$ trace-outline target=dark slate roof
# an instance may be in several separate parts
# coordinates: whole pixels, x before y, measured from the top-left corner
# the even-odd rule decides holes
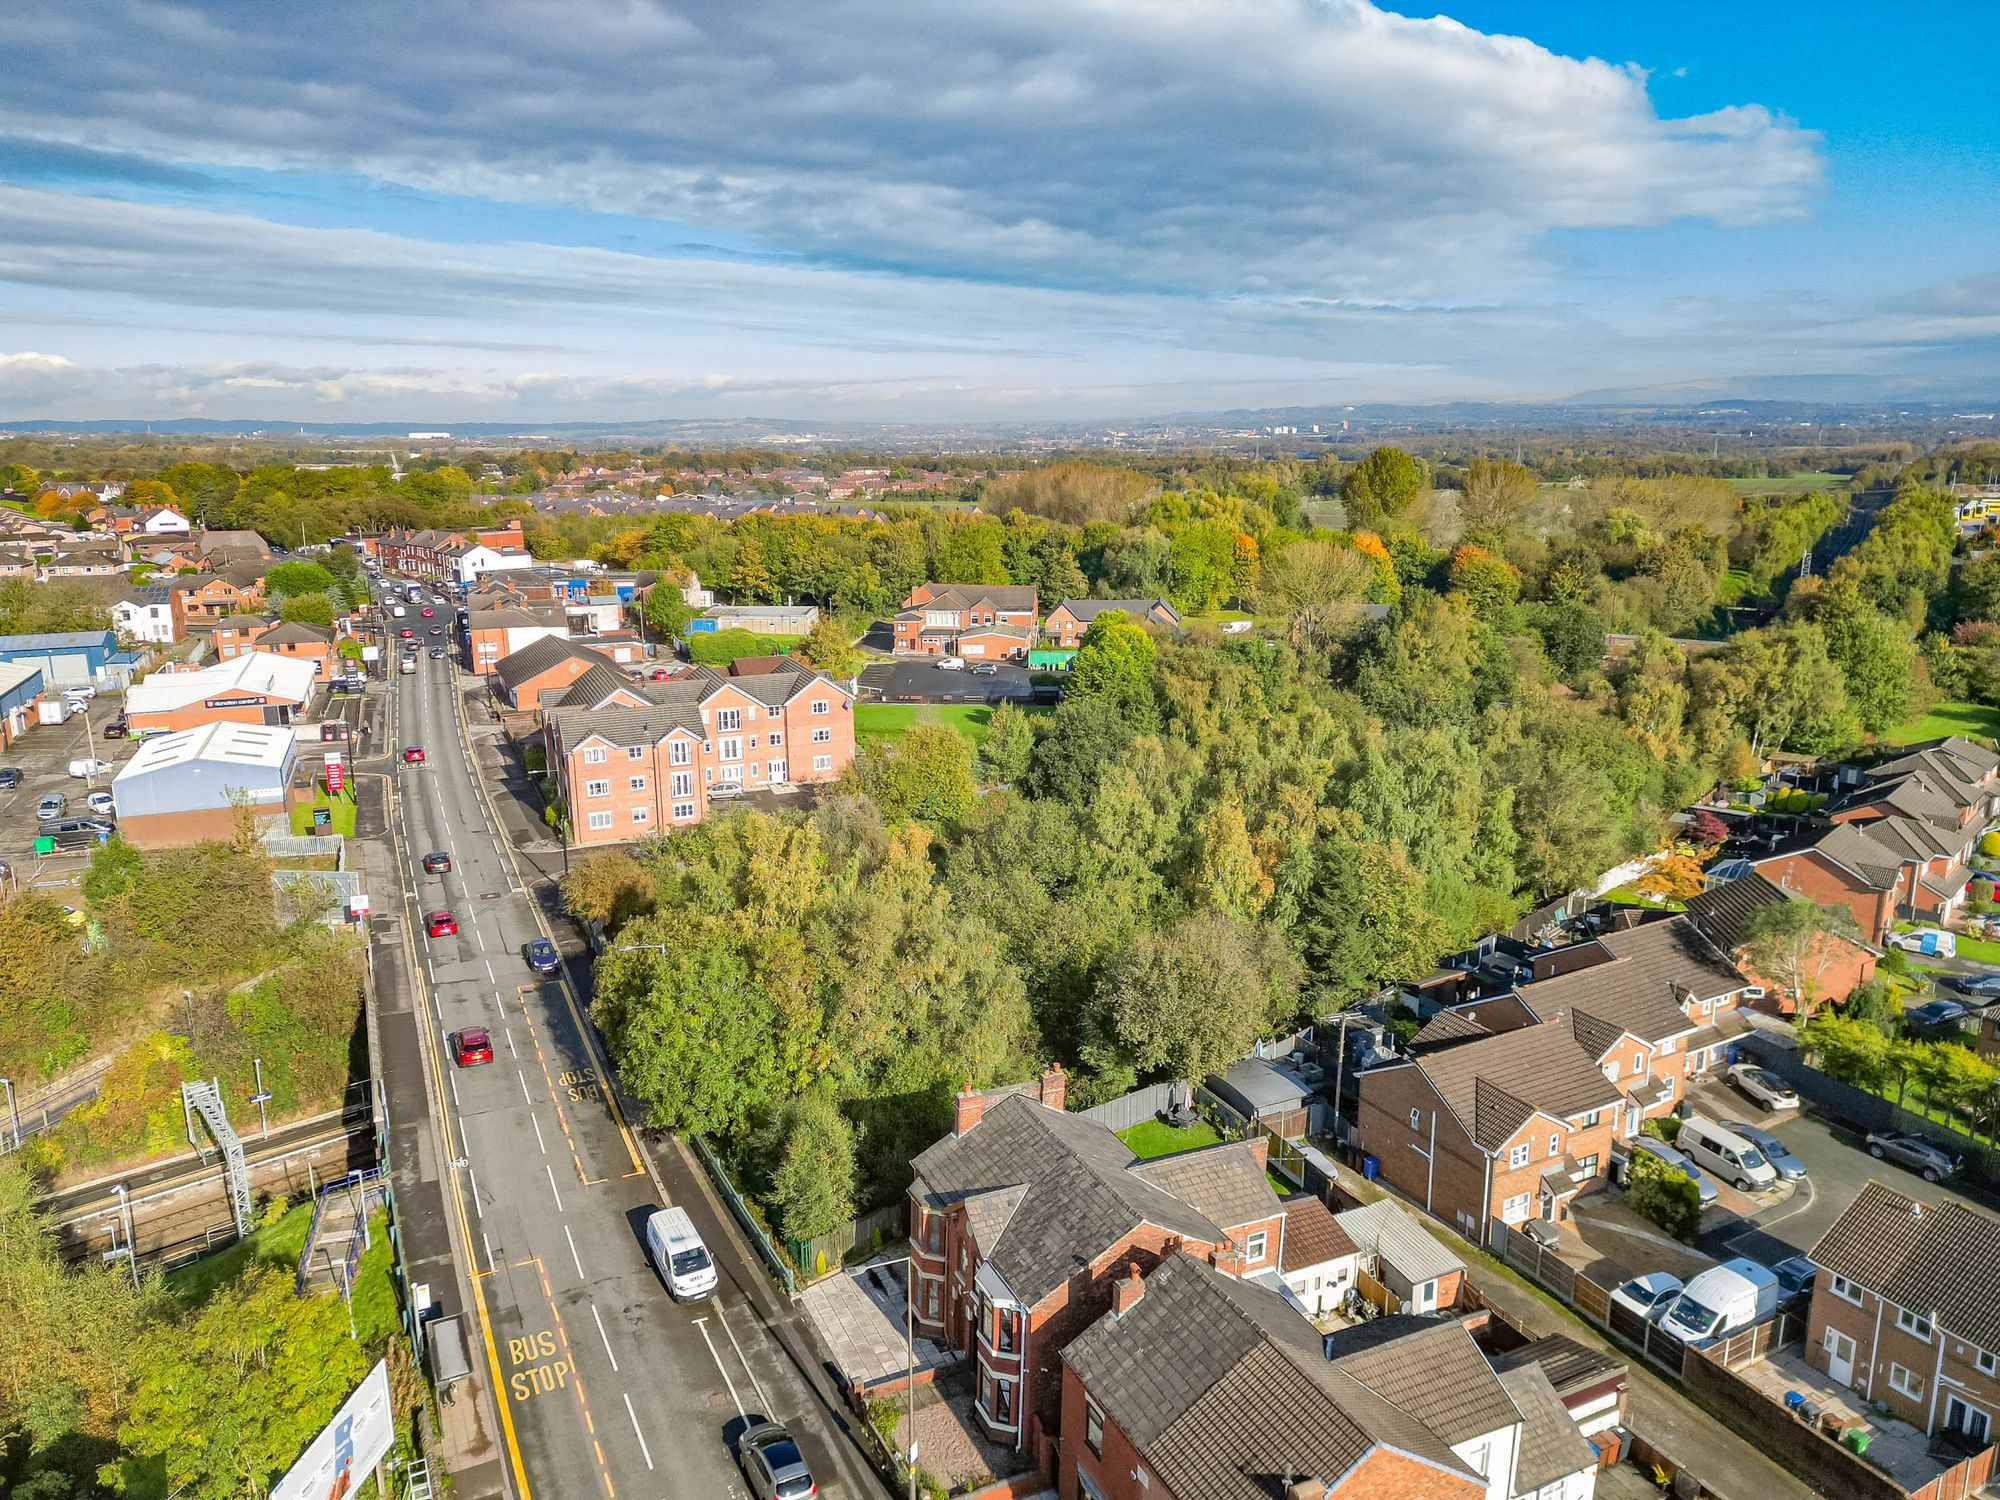
[[[256,644],[260,647],[273,644],[312,644],[331,645],[334,641],[332,631],[303,622],[283,622],[258,637]]]
[[[1292,1272],[1358,1253],[1358,1248],[1323,1201],[1310,1194],[1299,1194],[1283,1199],[1286,1214],[1281,1255],[1281,1271]]]
[[[602,655],[561,637],[544,636],[500,659],[494,667],[494,674],[511,698],[525,682],[572,658],[587,663],[590,667],[611,665]]]
[[[1443,1438],[1340,1366],[1326,1362],[1318,1332],[1277,1294],[1223,1275],[1185,1254],[1165,1260],[1146,1281],[1144,1295],[1125,1314],[1102,1318],[1072,1342],[1062,1357],[1174,1494],[1214,1500],[1269,1500],[1271,1477],[1282,1473],[1338,1478],[1378,1446],[1390,1446],[1454,1475],[1469,1473]]]
[[[1519,1412],[1463,1324],[1453,1319],[1437,1320],[1398,1313],[1325,1336],[1325,1349],[1337,1368],[1359,1380],[1452,1445],[1510,1425],[1519,1419]]]
[[[963,609],[984,601],[1003,611],[1034,610],[1037,604],[1036,590],[1032,587],[1011,585],[990,586],[971,584],[940,585],[933,582],[925,586],[931,590],[931,598],[922,606],[905,606],[921,609],[943,606]]]
[[[594,735],[617,747],[655,745],[676,729],[685,730],[700,738],[704,731],[694,705],[655,705],[643,708],[613,707],[606,708],[556,707],[547,716],[557,728],[559,742],[568,750]]]
[[[1468,1042],[1418,1057],[1412,1065],[1420,1068],[1477,1145],[1488,1151],[1497,1150],[1539,1109],[1565,1120],[1596,1109],[1616,1107],[1624,1096],[1605,1077],[1595,1058],[1578,1046],[1568,1025],[1544,1023]]]
[[[1516,1460],[1513,1493],[1530,1495],[1556,1480],[1597,1467],[1596,1449],[1582,1436],[1541,1367],[1531,1363],[1514,1368],[1496,1377],[1522,1417],[1523,1426]]]
[[[1279,1214],[1281,1206],[1261,1164],[1253,1154],[1250,1142],[1227,1142],[1161,1157],[1132,1166],[1131,1171],[1200,1211],[1207,1219],[1226,1230]]]
[[[554,706],[595,708],[621,689],[630,691],[636,687],[632,680],[607,663],[600,663],[591,667],[564,690],[555,701]]]
[[[1693,1026],[1681,1006],[1686,995],[1710,1000],[1745,987],[1749,983],[1721,952],[1683,915],[1604,934],[1596,940],[1612,959],[1519,987],[1519,995],[1545,1021],[1578,1010],[1652,1043],[1685,1031]]]
[[[1137,599],[1089,599],[1063,598],[1055,609],[1066,609],[1079,621],[1087,624],[1102,613],[1115,610],[1126,612],[1136,623],[1149,623],[1154,611],[1164,611],[1172,623],[1178,624],[1182,617],[1165,598]]]
[[[1746,942],[1750,921],[1757,911],[1767,907],[1806,898],[1785,889],[1753,870],[1746,876],[1713,884],[1688,902],[1686,914],[1718,948],[1731,953]]]
[[[1528,1364],[1539,1366],[1555,1390],[1561,1393],[1588,1388],[1627,1373],[1626,1364],[1561,1333],[1547,1336],[1497,1357],[1492,1361],[1494,1369],[1504,1377],[1507,1371]]]
[[[1810,848],[1856,874],[1874,890],[1887,891],[1895,886],[1902,860],[1895,852],[1875,842],[1859,824],[1842,823],[1834,826]]]
[[[1022,1094],[1009,1092],[986,1105],[982,1118],[962,1135],[943,1137],[913,1159],[919,1191],[939,1205],[954,1205],[997,1190],[1024,1189],[998,1240],[978,1244],[983,1258],[1025,1305],[1034,1306],[1143,1223],[1150,1223],[1191,1240],[1218,1245],[1225,1237],[1220,1225],[1131,1169],[1139,1159],[1107,1127],[1081,1116],[1053,1110]]]
[[[1811,1259],[1831,1273],[1842,1275],[1902,1308],[1926,1316],[1943,1329],[1988,1351],[2000,1351],[2000,1302],[1993,1290],[2000,1282],[2000,1220],[1953,1200],[1931,1207],[1871,1179],[1814,1247]],[[1822,1283],[1817,1294],[1831,1295]]]
[[[1489,1035],[1488,1029],[1465,1015],[1450,1009],[1441,1009],[1432,1016],[1412,1038],[1410,1045],[1413,1051],[1423,1051]]]

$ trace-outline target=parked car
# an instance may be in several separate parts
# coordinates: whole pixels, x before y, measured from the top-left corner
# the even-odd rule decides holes
[[[739,1461],[753,1500],[801,1500],[818,1494],[818,1489],[802,1452],[786,1428],[776,1422],[761,1422],[748,1428],[739,1439]]]
[[[1648,1321],[1658,1321],[1683,1289],[1682,1279],[1663,1271],[1656,1271],[1634,1278],[1616,1289],[1611,1296],[1612,1302],[1623,1306]]]
[[[10,790],[19,786],[23,779],[23,774],[18,768],[12,767],[0,768],[0,790]]]
[[[1780,1297],[1777,1279],[1769,1269],[1743,1257],[1703,1271],[1690,1280],[1662,1320],[1662,1327],[1684,1342],[1698,1346],[1707,1345],[1760,1321],[1775,1311]]]
[[[425,874],[437,874],[448,873],[452,868],[452,861],[448,853],[441,851],[436,851],[426,854],[421,864]]]
[[[2000,973],[1985,973],[1974,977],[1961,977],[1953,981],[1960,992],[1980,999],[2000,999]]]
[[[488,1032],[482,1028],[466,1028],[455,1035],[453,1048],[455,1060],[459,1067],[467,1067],[490,1063],[495,1060]]]
[[[446,935],[457,935],[458,929],[454,915],[446,910],[436,910],[428,914],[426,925],[428,937],[435,938]]]
[[[87,779],[91,777],[108,773],[112,768],[111,763],[100,758],[74,758],[68,762],[68,776],[74,779]]]
[[[997,675],[998,669],[997,663],[980,663],[971,668],[973,675]]]
[[[721,780],[707,788],[708,795],[711,799],[740,796],[743,791],[742,782],[734,780]]]
[[[107,790],[99,789],[91,792],[86,799],[88,805],[92,812],[107,816],[115,813],[115,802],[113,794]]]
[[[1796,1182],[1804,1179],[1808,1173],[1806,1167],[1786,1146],[1782,1139],[1771,1131],[1739,1121],[1729,1121],[1729,1128],[1755,1145],[1782,1180]]]
[[[1778,1175],[1754,1144],[1720,1123],[1697,1116],[1690,1116],[1682,1124],[1676,1138],[1675,1147],[1706,1170],[1711,1171],[1741,1191],[1754,1192],[1776,1187]]]
[[[420,763],[425,761],[426,755],[423,747],[409,746],[402,751],[402,758],[405,763]]]
[[[1748,1063],[1739,1063],[1729,1067],[1726,1072],[1727,1080],[1745,1095],[1768,1111],[1799,1108],[1800,1101],[1796,1093],[1777,1075],[1762,1067]]]
[[[966,669],[967,663],[961,658],[947,655],[938,657],[935,663],[936,669],[948,671],[961,671]]]
[[[1788,1300],[1809,1293],[1815,1280],[1818,1267],[1811,1259],[1803,1255],[1797,1255],[1779,1262],[1771,1268],[1779,1283],[1781,1300]]]
[[[537,973],[554,973],[560,966],[559,952],[548,938],[538,937],[525,944],[524,954],[529,967]]]
[[[1697,1186],[1701,1208],[1705,1209],[1716,1201],[1717,1191],[1715,1184],[1706,1177],[1692,1159],[1674,1147],[1649,1135],[1638,1135],[1632,1139],[1632,1149],[1645,1152],[1690,1177]]]
[[[1967,1007],[1955,1001],[1939,999],[1912,1008],[1905,1013],[1905,1025],[1920,1028],[1954,1026],[1963,1021],[1969,1013]]]
[[[1935,928],[1922,927],[1890,934],[1887,940],[1889,945],[1925,955],[1955,956],[1956,937],[1953,933]]]
[[[715,1264],[685,1208],[671,1206],[655,1210],[646,1221],[646,1241],[649,1256],[674,1301],[697,1301],[712,1296],[719,1284]]]
[[[1928,1182],[1938,1182],[1956,1173],[1962,1163],[1959,1157],[1921,1135],[1895,1130],[1885,1129],[1869,1133],[1864,1140],[1869,1154],[1877,1159],[1889,1160],[1917,1172]]]
[[[120,713],[107,722],[102,731],[104,738],[115,740],[127,738],[129,731],[129,722],[124,714]]]
[[[1561,1238],[1559,1228],[1553,1220],[1539,1217],[1526,1220],[1519,1225],[1520,1230],[1525,1236],[1546,1249],[1556,1249],[1560,1247]]]
[[[62,818],[67,806],[66,797],[58,793],[51,793],[40,800],[36,809],[37,819],[44,822]]]

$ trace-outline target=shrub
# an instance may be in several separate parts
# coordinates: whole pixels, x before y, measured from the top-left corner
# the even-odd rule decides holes
[[[1629,1207],[1675,1238],[1684,1241],[1690,1240],[1698,1226],[1701,1212],[1699,1190],[1691,1177],[1648,1153],[1635,1151],[1631,1156],[1627,1174],[1626,1201]]]

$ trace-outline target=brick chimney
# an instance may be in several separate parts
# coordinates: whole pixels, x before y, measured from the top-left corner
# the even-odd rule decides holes
[[[1243,1251],[1232,1244],[1224,1244],[1213,1250],[1210,1256],[1210,1262],[1213,1267],[1224,1274],[1239,1278],[1243,1276],[1246,1266],[1246,1261]]]
[[[1041,1103],[1052,1110],[1061,1111],[1065,1109],[1067,1081],[1066,1074],[1059,1063],[1052,1063],[1043,1069],[1040,1079],[1039,1098]]]
[[[968,1087],[955,1094],[953,1136],[961,1136],[980,1121],[983,1115],[986,1099],[983,1092],[972,1089],[968,1083]]]
[[[1134,1306],[1144,1294],[1144,1285],[1136,1262],[1127,1262],[1125,1276],[1113,1283],[1111,1294],[1111,1315],[1115,1317],[1122,1316]]]
[[[1293,1483],[1287,1488],[1285,1500],[1325,1500],[1332,1492],[1331,1488],[1323,1481],[1317,1478],[1305,1478]]]
[[[1268,1169],[1269,1138],[1260,1131],[1256,1131],[1249,1138],[1250,1152],[1260,1168]]]

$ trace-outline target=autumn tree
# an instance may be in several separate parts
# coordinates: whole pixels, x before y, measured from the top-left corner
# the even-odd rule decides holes
[[[821,671],[837,679],[851,678],[859,667],[860,655],[837,618],[832,613],[823,611],[806,636],[794,649],[794,653]]]
[[[1464,533],[1501,533],[1522,523],[1537,495],[1537,484],[1533,471],[1513,461],[1476,458],[1469,461],[1460,480],[1458,511]]]
[[[596,923],[610,934],[632,918],[650,912],[654,907],[652,882],[643,869],[626,851],[600,851],[580,858],[563,877],[560,888],[566,911],[582,920]]]

